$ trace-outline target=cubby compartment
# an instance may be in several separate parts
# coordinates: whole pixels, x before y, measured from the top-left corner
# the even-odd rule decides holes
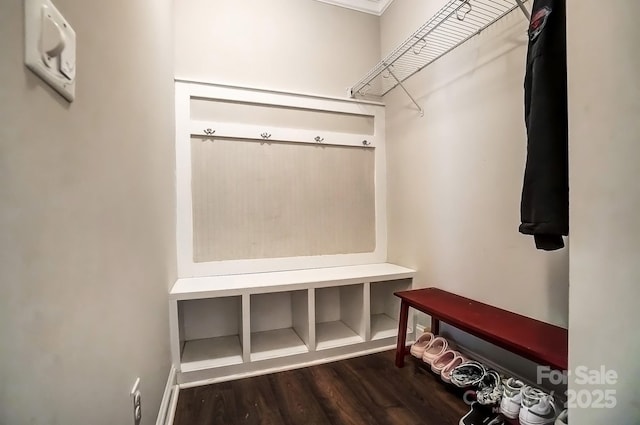
[[[374,282],[370,283],[370,312],[371,340],[377,340],[397,336],[400,307],[400,299],[392,294],[395,292],[407,290],[411,289],[412,279],[402,279],[401,280]],[[413,332],[411,324],[409,324],[407,333]]]
[[[364,342],[365,329],[363,295],[364,284],[353,284],[353,285],[334,287],[319,288],[315,290],[316,345],[316,350],[321,350]]]
[[[251,347],[250,361],[257,361],[309,352],[309,329],[308,290],[302,290],[292,291],[257,294],[250,295]]]
[[[180,320],[181,361],[181,370],[185,372],[210,368],[239,364],[243,362],[242,338],[242,313],[240,296],[178,301],[178,313]]]

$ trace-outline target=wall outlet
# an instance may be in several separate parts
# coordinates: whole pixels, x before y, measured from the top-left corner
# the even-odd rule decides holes
[[[133,411],[134,425],[140,425],[142,416],[141,403],[140,378],[138,377],[135,382],[130,392],[132,400],[133,406]]]

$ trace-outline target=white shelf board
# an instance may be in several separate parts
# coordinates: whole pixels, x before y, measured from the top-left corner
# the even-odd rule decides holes
[[[316,349],[320,350],[365,342],[364,338],[356,333],[344,323],[341,321],[334,321],[330,322],[317,323],[316,328]]]
[[[230,365],[239,364],[243,362],[242,355],[242,348],[238,335],[227,336],[195,340],[187,341],[186,340],[182,355],[181,364],[181,371],[186,372]]]
[[[388,263],[377,263],[373,264],[273,272],[189,278],[182,278],[177,280],[170,293],[170,299],[179,300],[213,297],[246,293],[258,293],[273,292],[285,290],[305,289],[312,287],[334,286],[338,284],[349,284],[411,278],[415,275],[415,270]]]
[[[382,339],[392,337],[396,337],[398,332],[398,321],[385,314],[375,314],[371,316],[371,339],[374,340]],[[407,332],[408,334],[413,332],[413,329],[408,327]]]
[[[260,332],[251,333],[251,361],[257,361],[309,352],[308,348],[305,344],[292,328],[287,328]]]

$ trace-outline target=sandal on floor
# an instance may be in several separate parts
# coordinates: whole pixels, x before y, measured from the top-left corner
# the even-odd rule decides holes
[[[449,364],[448,364],[442,369],[441,374],[441,380],[446,383],[451,384],[451,371],[455,368],[469,361],[468,359],[459,353]]]
[[[441,337],[435,337],[432,341],[426,348],[421,359],[430,366],[433,360],[445,352],[449,347],[449,343],[445,338]]]
[[[439,356],[434,359],[431,364],[431,370],[436,374],[440,375],[443,369],[455,359],[455,358],[461,354],[459,352],[449,349],[448,349]]]
[[[423,354],[425,350],[430,344],[434,340],[434,335],[430,332],[424,332],[411,347],[410,350],[411,355],[417,358],[422,359]]]

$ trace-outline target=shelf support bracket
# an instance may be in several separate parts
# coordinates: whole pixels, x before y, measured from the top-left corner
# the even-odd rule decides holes
[[[515,0],[521,10],[529,22],[530,18],[530,14],[526,8],[523,3],[523,0]]]
[[[413,96],[409,93],[402,83],[395,75],[388,66],[387,70],[392,77],[394,78],[397,83],[411,100],[415,105],[418,109],[420,113],[420,116],[424,116],[424,111],[416,101]]]

